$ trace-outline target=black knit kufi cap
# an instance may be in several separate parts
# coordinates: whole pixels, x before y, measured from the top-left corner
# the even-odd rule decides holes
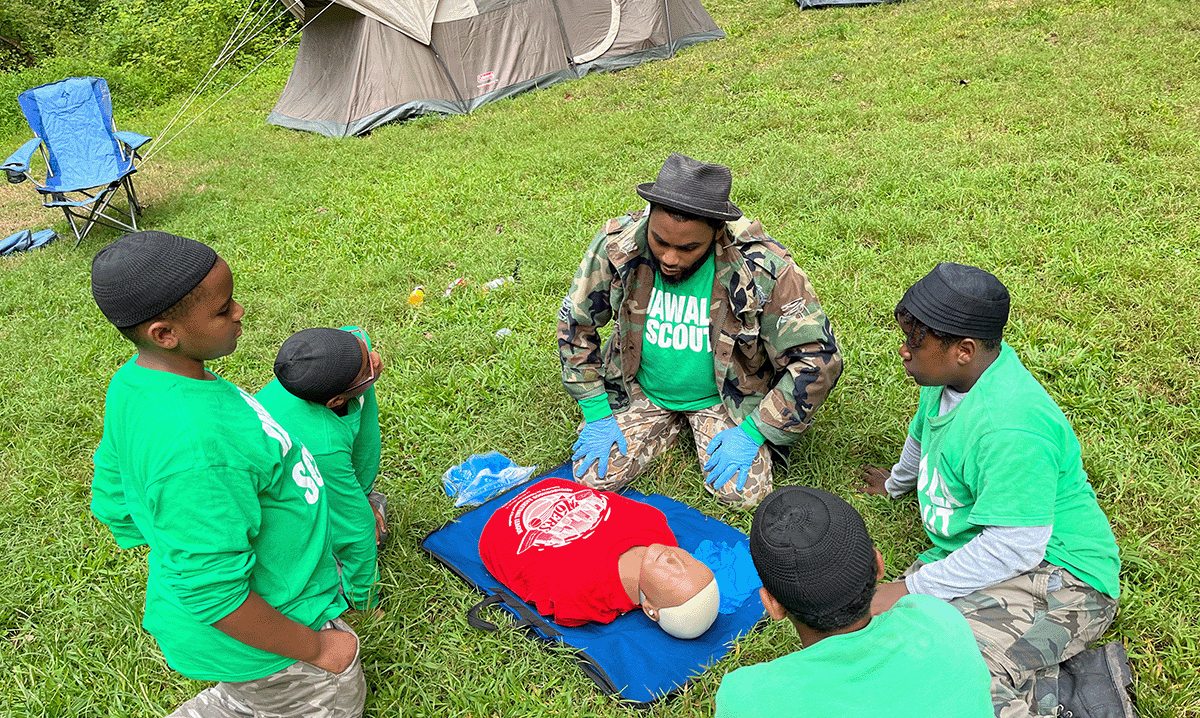
[[[749,539],[752,559],[766,589],[792,613],[821,616],[840,610],[860,596],[864,588],[875,579],[877,569],[874,549],[865,525],[857,511],[838,496],[822,490],[798,486],[787,486],[774,491],[765,498],[754,513]]]
[[[297,332],[288,338],[282,345],[273,366],[275,376],[290,393],[300,398],[322,404],[347,390],[362,369],[363,363],[361,346],[358,338],[349,332],[331,328],[312,328]]]
[[[103,248],[93,257],[91,273],[92,294],[97,305],[109,321],[119,329],[127,329],[154,318],[174,305],[200,284],[216,263],[217,255],[213,249],[198,241],[158,231],[141,231],[125,235]]]
[[[1010,298],[1008,290],[995,276],[979,268],[954,263],[944,262],[938,264],[932,271],[908,289],[900,304],[918,320],[930,328],[950,335],[983,339],[1000,339],[1009,314]]]

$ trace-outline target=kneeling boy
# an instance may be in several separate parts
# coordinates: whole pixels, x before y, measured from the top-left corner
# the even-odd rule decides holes
[[[326,491],[313,457],[250,395],[205,369],[204,362],[232,353],[240,336],[243,309],[233,298],[233,276],[227,263],[203,243],[160,232],[137,232],[102,248],[92,261],[92,292],[100,311],[135,345],[138,354],[119,368],[108,387],[103,437],[95,455],[92,512],[109,527],[121,548],[149,545],[144,627],[154,636],[170,666],[188,678],[220,681],[180,707],[174,716],[296,715],[321,711],[340,716],[361,716],[365,695],[356,635],[339,617],[347,605],[339,594],[337,570],[330,547]]]
[[[724,676],[716,697],[717,718],[840,715],[887,718],[924,718],[928,716],[991,718],[987,674],[966,620],[942,601],[924,596],[906,596],[889,612],[873,617],[870,610],[875,588],[884,571],[883,558],[873,545],[861,517],[847,502],[825,491],[790,485],[773,491],[756,509],[750,533],[750,553],[763,584],[759,592],[770,616],[776,620],[789,619],[797,631],[803,649],[766,663],[740,668]]]
[[[352,606],[363,611],[377,605],[377,549],[384,533],[383,495],[372,490],[380,465],[381,441],[378,406],[374,386],[384,366],[378,352],[372,350],[366,332],[356,326],[342,329],[316,328],[296,332],[282,344],[274,364],[275,379],[255,395],[258,400],[294,436],[310,450],[324,479],[328,497],[333,551],[340,562],[343,588]]]
[[[991,672],[994,709],[999,717],[1056,715],[1059,665],[1102,635],[1117,613],[1119,559],[1115,539],[1082,466],[1081,446],[1062,411],[1001,338],[1011,304],[1008,291],[994,275],[975,267],[943,262],[905,292],[894,313],[905,339],[898,350],[906,372],[923,388],[900,460],[890,471],[867,466],[864,491],[896,497],[916,488],[924,527],[933,544],[905,573],[903,580],[880,587],[874,610],[885,610],[905,593],[925,594],[948,601],[968,619]]]

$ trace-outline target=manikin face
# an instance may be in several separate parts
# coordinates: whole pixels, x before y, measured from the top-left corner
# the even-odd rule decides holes
[[[667,284],[679,284],[692,276],[703,264],[713,250],[716,236],[719,230],[715,230],[704,221],[696,220],[679,222],[667,213],[656,208],[651,214],[648,224],[648,242],[654,258],[656,270]]]
[[[197,288],[197,298],[185,315],[172,321],[173,327],[181,354],[189,358],[205,361],[229,355],[235,350],[238,337],[242,334],[241,321],[244,314],[244,308],[233,299],[233,276],[230,268],[224,260],[218,257],[213,267]]]
[[[953,384],[959,379],[962,368],[958,361],[957,342],[945,347],[939,339],[926,335],[916,346],[912,346],[920,332],[915,332],[913,321],[898,323],[904,335],[904,340],[898,349],[905,371],[919,386],[945,386]]]
[[[710,569],[683,549],[659,544],[650,544],[642,560],[639,585],[643,610],[652,620],[657,620],[657,609],[681,605],[696,595],[710,583],[714,577]]]

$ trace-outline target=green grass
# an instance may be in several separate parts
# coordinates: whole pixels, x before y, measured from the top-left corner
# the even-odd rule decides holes
[[[367,138],[339,140],[292,132],[263,123],[287,75],[286,61],[263,70],[172,143],[138,175],[150,204],[145,225],[210,242],[232,265],[247,319],[240,348],[212,368],[249,390],[265,385],[278,343],[300,327],[356,323],[368,328],[389,365],[379,387],[384,442],[381,488],[391,496],[393,542],[381,561],[386,617],[363,630],[370,716],[637,715],[598,693],[567,658],[508,632],[487,634],[468,628],[463,615],[478,596],[419,549],[422,537],[457,514],[439,488],[442,471],[475,453],[496,448],[519,462],[549,468],[566,459],[579,414],[559,385],[553,322],[585,243],[605,218],[639,207],[633,185],[650,179],[673,150],[733,167],[734,201],[790,249],[817,288],[844,350],[846,372],[778,483],[805,483],[837,492],[862,510],[894,576],[926,545],[911,499],[890,503],[853,493],[856,467],[895,459],[918,394],[900,370],[890,312],[904,289],[942,259],[977,264],[997,273],[1015,297],[1008,340],[1071,418],[1084,448],[1085,465],[1116,532],[1123,559],[1121,612],[1109,633],[1130,649],[1142,716],[1200,716],[1199,614],[1200,378],[1200,29],[1191,0],[923,0],[865,8],[798,12],[790,2],[751,3],[711,0],[707,8],[730,37],[660,62],[520,96],[465,117],[433,118],[380,128]],[[88,511],[91,456],[100,437],[105,385],[131,349],[97,312],[88,292],[89,257],[116,234],[99,231],[76,250],[67,241],[0,264],[0,556],[0,712],[17,716],[163,715],[202,687],[171,672],[139,624],[146,568],[140,551],[121,552]],[[791,628],[776,623],[741,642],[730,657],[650,716],[709,715],[722,673],[799,648]],[[746,529],[750,515],[725,510],[701,492],[692,448],[670,451],[635,487],[667,493]],[[22,186],[0,190],[0,224],[65,228]],[[119,128],[156,133],[176,107],[124,107],[116,95]],[[481,297],[478,286],[509,271],[520,258],[522,282]],[[441,288],[460,275],[472,284],[442,301]],[[405,301],[416,284],[428,290],[424,307]]]

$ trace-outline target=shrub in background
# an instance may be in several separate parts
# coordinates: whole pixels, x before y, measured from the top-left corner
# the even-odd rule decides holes
[[[293,17],[275,0],[6,0],[0,4],[0,39],[0,56],[0,108],[0,135],[18,134],[25,126],[15,102],[17,94],[29,88],[71,76],[104,76],[121,107],[160,102],[193,88],[208,70],[250,4],[252,13],[265,6],[267,18],[279,16],[264,32],[240,50],[237,57],[212,86],[221,90],[273,49],[297,28]]]
[[[34,66],[39,62],[62,51],[75,50],[79,37],[89,34],[98,10],[109,0],[5,0],[0,6],[0,70],[11,71]]]

